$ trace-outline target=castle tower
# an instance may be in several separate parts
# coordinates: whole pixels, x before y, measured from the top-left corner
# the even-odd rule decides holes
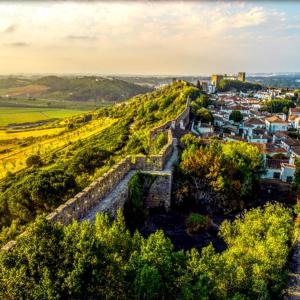
[[[245,79],[245,72],[239,72],[238,75],[237,79],[240,81],[243,81],[244,83]]]
[[[211,82],[214,86],[218,87],[220,82],[224,77],[224,75],[213,74],[211,77]]]

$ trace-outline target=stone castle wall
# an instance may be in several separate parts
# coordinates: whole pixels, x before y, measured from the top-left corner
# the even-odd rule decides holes
[[[100,201],[112,190],[113,190],[124,177],[132,168],[132,157],[128,156],[120,162],[112,167],[108,172],[95,181],[81,192],[76,195],[65,203],[61,205],[52,213],[47,216],[47,219],[54,223],[59,221],[64,224],[70,223],[72,219],[80,219],[89,209],[95,205]]]
[[[188,98],[186,104],[184,111],[178,116],[175,119],[168,121],[161,125],[151,130],[150,135],[150,152],[153,152],[153,149],[154,141],[156,137],[159,133],[164,132],[167,130],[174,129],[179,126],[182,129],[186,129],[186,127],[189,123],[190,119],[190,98]]]
[[[116,187],[129,172],[133,170],[150,171],[162,171],[172,154],[174,142],[171,128],[183,122],[189,122],[189,99],[185,110],[175,120],[169,121],[162,125],[151,131],[151,137],[162,131],[168,130],[168,142],[161,150],[159,154],[147,157],[142,155],[130,156],[127,157],[112,167],[109,171],[89,185],[88,187],[60,206],[47,216],[48,220],[54,223],[59,221],[63,224],[68,224],[74,219],[80,220],[82,216],[99,203],[112,191],[116,188]],[[158,176],[157,183],[154,184],[152,190],[149,194],[148,205],[152,207],[166,203],[166,207],[170,205],[170,194],[172,175]],[[125,189],[120,192],[117,200],[107,209],[112,216],[118,208],[123,207],[126,200],[128,191]],[[0,250],[8,250],[15,245],[15,241],[10,241]]]
[[[163,148],[158,155],[151,155],[149,158],[145,156],[129,156],[124,159],[114,166],[106,173],[82,191],[66,202],[58,207],[55,211],[48,215],[47,219],[54,223],[59,222],[66,224],[70,223],[74,219],[79,219],[88,211],[95,206],[110,193],[131,170],[154,171],[161,171],[172,153],[173,147],[171,129],[168,132],[168,143]],[[113,202],[120,203],[119,207],[122,208],[124,205],[124,198],[127,194],[120,193],[120,200]],[[114,213],[110,207],[109,209],[109,213],[114,216]]]
[[[171,204],[171,199],[172,177],[172,172],[169,171],[164,174],[159,174],[151,186],[148,192],[145,202],[145,207],[150,208],[163,207],[168,210],[170,208]]]

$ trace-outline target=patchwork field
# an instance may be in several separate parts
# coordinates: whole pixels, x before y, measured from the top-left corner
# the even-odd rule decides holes
[[[26,161],[27,157],[34,154],[38,154],[43,158],[48,156],[49,154],[67,147],[78,140],[82,140],[100,132],[104,129],[113,124],[116,120],[109,118],[102,118],[104,119],[93,120],[75,130],[69,130],[65,127],[41,129],[35,129],[23,131],[13,130],[15,131],[10,131],[0,130],[0,179],[6,176],[8,172],[14,173],[26,168]]]
[[[14,124],[32,122],[56,118],[63,118],[73,116],[84,112],[81,110],[56,109],[38,108],[28,108],[0,107],[0,126],[6,126],[10,124]]]

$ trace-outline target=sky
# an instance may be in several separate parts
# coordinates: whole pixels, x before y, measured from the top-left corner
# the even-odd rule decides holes
[[[269,72],[293,72],[300,71],[300,1],[156,1],[59,1],[0,1],[0,74],[29,73],[75,73],[161,75],[205,75],[213,73],[235,73],[242,70],[248,73]]]

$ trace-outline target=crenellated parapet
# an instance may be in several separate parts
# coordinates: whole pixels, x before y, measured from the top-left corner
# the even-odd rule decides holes
[[[176,140],[172,134],[172,129],[189,121],[189,99],[185,110],[175,120],[169,121],[151,131],[151,136],[163,131],[167,131],[168,135],[168,142],[157,155],[152,154],[148,156],[142,155],[128,156],[115,165],[107,172],[93,182],[81,192],[58,207],[51,213],[46,218],[53,223],[60,222],[63,224],[68,224],[74,220],[90,219],[85,217],[97,206],[96,212],[107,212],[114,216],[118,208],[123,208],[128,195],[128,187],[126,184],[126,180],[137,171],[148,172],[153,172],[157,174],[158,178],[156,182],[153,186],[147,199],[148,206],[152,207],[159,205],[163,202],[166,208],[170,206],[172,178],[172,174],[171,170],[163,171],[168,162],[172,161],[171,157],[173,152],[177,155],[174,151],[177,145]],[[15,246],[16,241],[11,241],[1,248],[1,251],[6,251]],[[26,234],[26,230],[23,234],[22,235]]]

